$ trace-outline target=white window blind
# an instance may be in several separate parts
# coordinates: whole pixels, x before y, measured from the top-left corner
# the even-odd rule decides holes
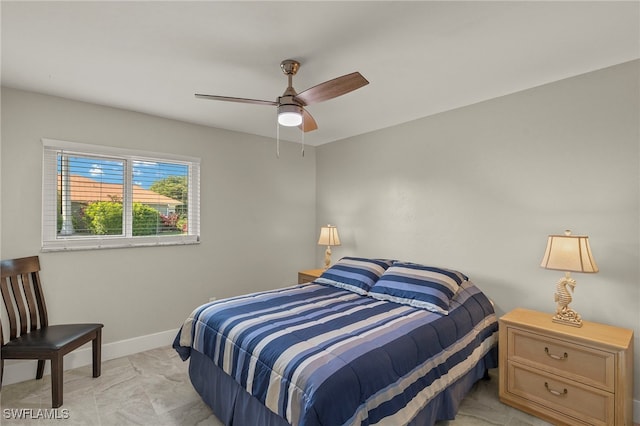
[[[43,228],[42,251],[180,244],[191,244],[199,242],[199,159],[185,156],[150,153],[47,139],[43,139]]]

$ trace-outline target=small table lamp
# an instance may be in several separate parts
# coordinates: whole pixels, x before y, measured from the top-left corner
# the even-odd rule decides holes
[[[580,315],[568,306],[572,299],[569,289],[573,292],[577,282],[571,278],[570,272],[596,273],[598,268],[593,258],[587,236],[577,236],[571,235],[571,231],[567,230],[564,235],[549,235],[546,250],[540,267],[548,269],[565,271],[565,277],[559,280],[556,286],[555,300],[556,304],[556,315],[551,319],[555,322],[576,327],[582,327],[582,320]]]
[[[329,225],[321,227],[320,238],[319,236],[318,245],[326,245],[327,247],[325,253],[325,269],[327,269],[331,262],[331,246],[337,246],[341,245],[341,244],[336,226]]]

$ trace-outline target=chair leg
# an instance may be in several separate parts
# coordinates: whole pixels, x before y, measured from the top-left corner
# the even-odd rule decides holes
[[[37,363],[37,368],[36,379],[42,379],[44,371],[45,365],[45,361],[47,360],[38,360]]]
[[[60,407],[63,403],[63,356],[57,352],[51,360],[51,378],[52,400],[52,408],[56,408]]]
[[[92,342],[93,366],[93,378],[101,376],[101,329],[98,329],[95,337]]]

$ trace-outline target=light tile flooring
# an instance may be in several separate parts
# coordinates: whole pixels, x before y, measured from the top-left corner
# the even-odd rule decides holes
[[[34,380],[3,387],[0,396],[0,425],[39,425],[55,423],[62,425],[141,425],[222,426],[194,390],[188,378],[187,363],[182,362],[173,349],[166,347],[103,362],[101,378],[92,379],[90,365],[65,372],[64,405],[57,410],[51,410],[49,375],[38,381]],[[477,426],[486,425],[541,426],[547,423],[504,405],[498,401],[497,372],[493,369],[491,381],[479,381],[463,402],[455,421],[441,422],[437,426]],[[31,418],[15,420],[18,413]]]

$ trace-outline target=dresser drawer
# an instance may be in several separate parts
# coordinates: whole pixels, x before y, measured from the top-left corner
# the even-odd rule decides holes
[[[514,362],[509,362],[508,367],[509,383],[507,391],[513,394],[558,413],[558,419],[561,415],[568,416],[576,421],[571,424],[602,425],[614,425],[614,409],[615,403],[614,394],[576,382],[558,377],[551,373],[542,372]]]
[[[565,378],[591,385],[610,392],[614,392],[615,378],[615,354],[613,353],[560,340],[527,331],[514,328],[509,328],[509,359],[514,360]]]

